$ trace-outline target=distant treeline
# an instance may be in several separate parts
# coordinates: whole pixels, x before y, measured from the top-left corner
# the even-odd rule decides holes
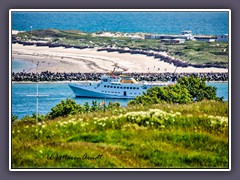
[[[47,71],[43,72],[39,73],[41,74],[22,72],[16,73],[12,73],[12,81],[28,81],[33,82],[40,81],[50,81],[48,82],[55,81],[96,81],[100,80],[102,74],[104,73],[55,73]],[[162,82],[171,81],[175,81],[182,77],[189,77],[191,74],[195,77],[203,78],[207,81],[228,81],[228,73],[125,73],[125,75],[131,76],[137,80],[138,81],[164,81]]]

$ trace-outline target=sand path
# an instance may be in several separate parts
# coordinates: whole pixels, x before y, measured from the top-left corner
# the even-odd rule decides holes
[[[151,72],[151,73],[174,72],[175,66],[153,58],[145,55],[113,52],[99,51],[98,52],[96,48],[92,49],[79,49],[58,47],[54,48],[45,47],[29,46],[25,46],[18,44],[12,44],[12,59],[19,59],[32,62],[37,64],[39,62],[38,68],[27,69],[26,71],[31,72],[39,72],[47,70],[53,72],[78,72],[85,73],[108,72],[112,70],[114,63],[118,63],[119,66],[128,69],[127,73],[128,72],[147,73]],[[192,67],[182,68],[177,68],[177,72],[189,72],[187,73],[196,72],[228,72],[228,69],[220,68],[196,68]]]

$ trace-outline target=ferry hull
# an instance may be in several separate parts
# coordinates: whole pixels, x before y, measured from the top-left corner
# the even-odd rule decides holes
[[[116,95],[108,94],[94,91],[86,89],[86,88],[74,85],[75,84],[69,84],[69,86],[72,90],[74,93],[76,97],[80,97],[97,98],[112,98],[116,99],[114,98],[125,99],[132,99],[136,97],[137,96],[132,96]]]

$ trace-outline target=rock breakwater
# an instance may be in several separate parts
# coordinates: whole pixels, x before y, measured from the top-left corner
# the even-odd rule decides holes
[[[12,81],[20,82],[23,81],[33,82],[40,81],[56,82],[57,81],[96,81],[100,80],[102,74],[104,73],[55,73],[47,71],[38,74],[36,73],[25,73],[27,72],[12,73]],[[195,76],[196,77],[205,78],[207,82],[208,81],[228,81],[228,73],[123,73],[128,76],[132,76],[134,78],[138,81],[162,81],[164,82],[172,80],[176,80],[182,77],[187,77],[191,75]]]

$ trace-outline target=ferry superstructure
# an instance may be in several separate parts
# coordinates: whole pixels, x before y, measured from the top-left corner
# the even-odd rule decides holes
[[[170,84],[173,82],[154,83],[156,84],[144,82],[142,83],[137,82],[133,77],[123,75],[115,76],[114,73],[115,67],[114,70],[109,75],[105,75],[101,76],[101,81],[98,83],[86,83],[82,84],[70,83],[69,86],[72,90],[74,93],[76,97],[81,97],[102,98],[112,98],[131,99],[141,95],[145,92],[150,88],[154,86],[165,86]]]

